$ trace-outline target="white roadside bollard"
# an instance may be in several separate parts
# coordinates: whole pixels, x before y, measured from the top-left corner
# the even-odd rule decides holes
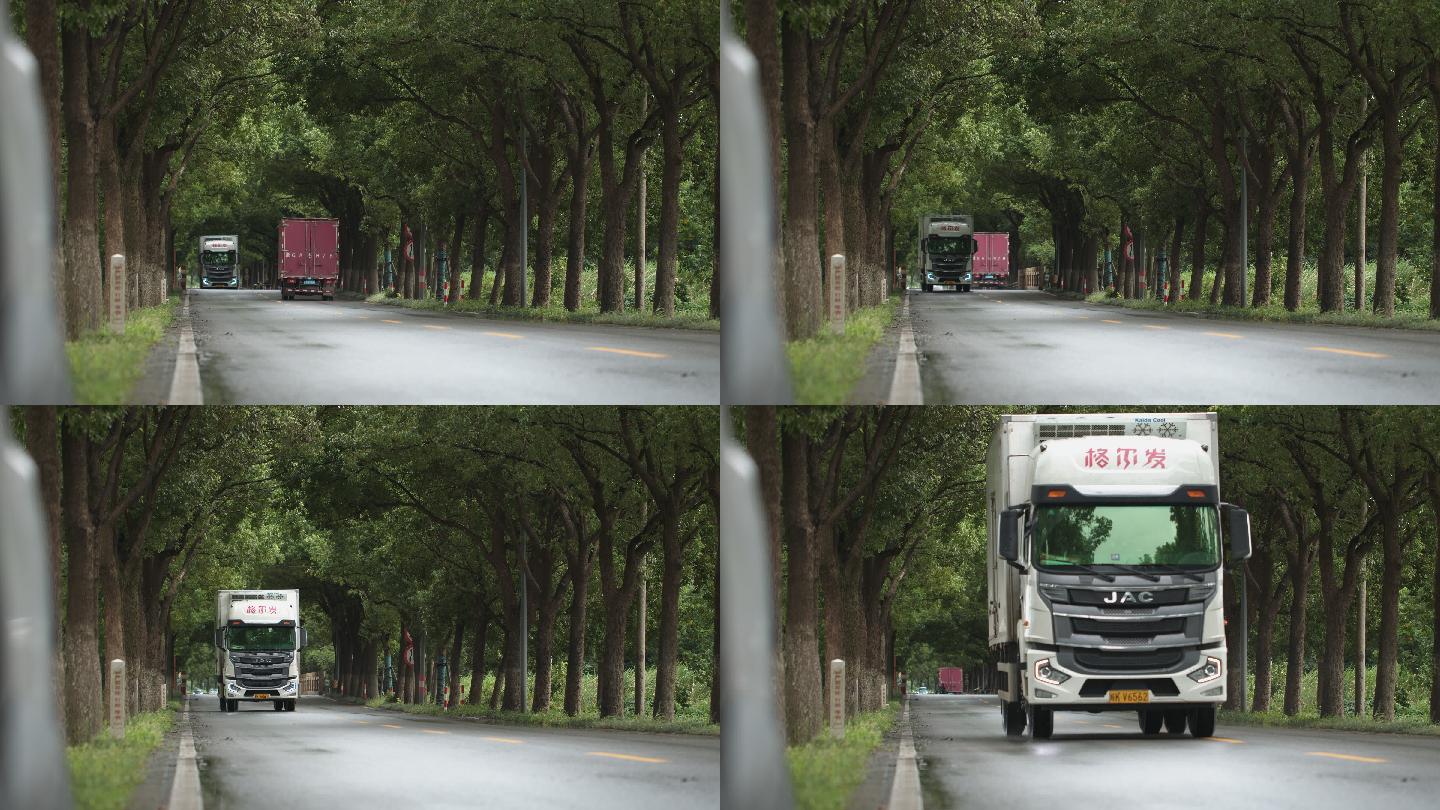
[[[123,659],[115,659],[110,662],[110,710],[109,721],[111,736],[116,739],[123,739],[125,735],[126,715],[126,701],[125,680],[126,664]]]
[[[845,258],[843,254],[834,254],[830,260],[829,287],[831,329],[836,334],[843,334],[846,313]]]
[[[115,254],[110,257],[109,288],[110,330],[114,333],[124,333],[127,310],[126,263],[125,257],[120,254]]]
[[[830,665],[830,734],[833,739],[843,739],[845,734],[845,661],[841,659],[833,659]]]

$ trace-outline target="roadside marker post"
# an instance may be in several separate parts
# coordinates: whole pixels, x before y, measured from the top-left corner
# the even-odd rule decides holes
[[[127,312],[126,261],[124,255],[116,254],[110,257],[109,287],[110,325],[111,333],[124,333]]]
[[[830,665],[830,709],[829,716],[831,737],[835,739],[843,739],[845,735],[845,661],[841,659],[833,659]]]
[[[125,738],[126,714],[126,694],[125,685],[126,665],[124,659],[115,659],[110,662],[110,709],[109,722],[111,737],[117,739]]]
[[[846,261],[843,254],[835,254],[830,259],[829,287],[830,297],[830,316],[832,332],[836,334],[843,334],[846,314],[846,288],[845,283],[846,271]]]

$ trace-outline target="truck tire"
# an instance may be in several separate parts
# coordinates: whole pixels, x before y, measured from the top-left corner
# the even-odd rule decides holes
[[[1163,715],[1164,726],[1167,733],[1174,735],[1183,734],[1186,729],[1188,712],[1184,710],[1166,710]]]
[[[933,285],[926,283],[922,283],[922,291],[927,292],[933,292]]]
[[[1162,711],[1157,710],[1139,710],[1139,723],[1142,733],[1149,735],[1155,735],[1160,732],[1164,719]]]
[[[278,712],[284,710],[284,700],[276,700],[272,702],[273,704],[273,710]]]
[[[1003,725],[1007,736],[1016,737],[1020,736],[1024,733],[1026,726],[1026,713],[1022,705],[1018,702],[1002,704]]]
[[[284,710],[286,711],[293,712],[296,708],[296,699],[289,699],[284,702]]]
[[[1212,706],[1191,710],[1189,719],[1192,735],[1197,738],[1207,738],[1213,736],[1215,727],[1216,713],[1216,708]]]
[[[1050,709],[1031,707],[1028,720],[1032,739],[1037,740],[1049,739],[1053,732],[1054,711]]]
[[[971,292],[971,286],[967,284],[968,285],[963,285],[962,290],[962,292],[967,293]]]

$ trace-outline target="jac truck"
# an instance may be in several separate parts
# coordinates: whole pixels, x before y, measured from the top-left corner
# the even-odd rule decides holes
[[[1248,513],[1220,500],[1217,421],[1215,413],[1002,416],[989,446],[986,477],[989,645],[997,661],[997,688],[1005,733],[1019,737],[1028,726],[1033,740],[1052,736],[1054,711],[1134,711],[1143,734],[1183,733],[1187,725],[1196,738],[1213,735],[1217,707],[1226,700],[1226,650],[1221,540],[1228,540],[1231,564],[1248,558],[1251,549]]]
[[[198,264],[201,288],[218,288],[239,289],[239,279],[237,271],[238,255],[238,235],[213,235],[199,237],[199,259]]]
[[[964,292],[970,292],[972,281],[971,259],[977,249],[973,231],[973,218],[969,215],[924,215],[919,220],[918,271],[923,291],[958,289]]]
[[[271,702],[275,711],[294,711],[300,687],[300,669],[299,652],[307,643],[307,631],[299,625],[299,590],[220,590],[216,598],[216,622],[214,631],[221,712],[237,712],[240,702]]]
[[[973,285],[1002,288],[1010,286],[1009,233],[982,232],[974,234],[976,250],[972,260]]]
[[[941,694],[959,694],[963,692],[963,668],[955,667],[940,667],[938,671],[938,678],[939,686],[937,691]]]
[[[339,277],[338,256],[339,241],[338,220],[311,218],[284,218],[279,225],[277,265],[282,300],[291,300],[298,296],[317,296],[325,300],[332,300]]]

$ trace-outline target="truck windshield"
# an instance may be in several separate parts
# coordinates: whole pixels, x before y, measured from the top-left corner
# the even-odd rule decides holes
[[[1040,506],[1036,511],[1033,534],[1036,563],[1042,567],[1053,568],[1088,566],[1170,566],[1192,570],[1213,568],[1219,564],[1218,511],[1213,505],[1079,505],[1073,506]]]
[[[931,236],[927,242],[927,250],[932,255],[959,256],[966,256],[970,254],[970,249],[973,239],[967,236],[955,237]]]
[[[234,261],[234,253],[231,251],[211,251],[207,250],[202,252],[202,263],[209,265],[231,265]]]
[[[232,626],[227,629],[229,649],[237,651],[294,650],[294,628],[287,626]]]

